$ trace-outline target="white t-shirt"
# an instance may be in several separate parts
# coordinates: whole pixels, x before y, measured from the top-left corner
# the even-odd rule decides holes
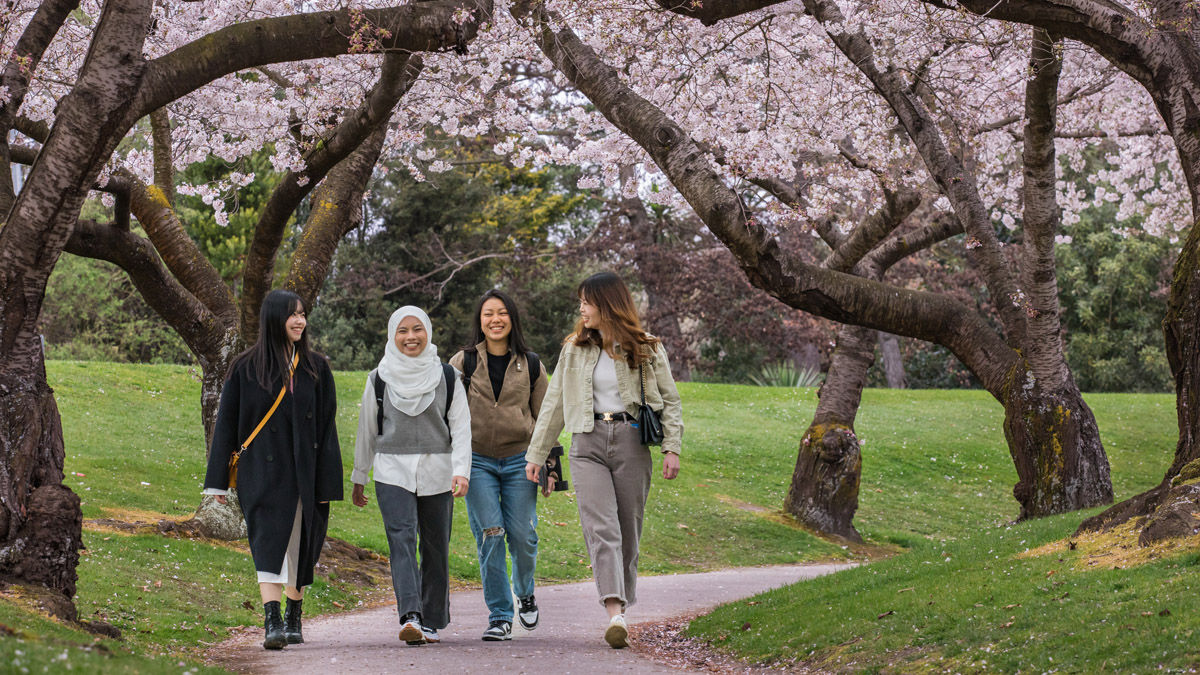
[[[620,396],[614,360],[606,351],[602,350],[593,372],[593,409],[594,413],[617,412],[624,412],[625,408]]]

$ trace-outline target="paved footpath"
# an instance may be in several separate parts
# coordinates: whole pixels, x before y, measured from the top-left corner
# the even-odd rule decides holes
[[[541,587],[536,592],[541,613],[540,626],[530,633],[515,625],[513,641],[484,643],[479,637],[487,625],[487,612],[480,590],[452,593],[450,626],[440,632],[442,643],[411,648],[397,641],[399,623],[394,605],[304,621],[305,644],[289,646],[280,652],[268,652],[261,647],[261,629],[234,638],[223,646],[218,664],[237,672],[297,674],[308,672],[343,673],[392,673],[413,668],[434,672],[477,673],[594,673],[607,672],[668,673],[680,671],[643,659],[628,650],[611,650],[602,639],[607,620],[592,581]],[[706,573],[641,577],[638,582],[639,600],[627,616],[630,622],[656,621],[712,608],[717,605],[850,566],[842,563],[733,569]]]

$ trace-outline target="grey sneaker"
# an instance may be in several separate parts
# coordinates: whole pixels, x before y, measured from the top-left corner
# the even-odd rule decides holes
[[[527,630],[532,630],[537,627],[539,619],[539,611],[533,594],[527,597],[519,599],[518,618],[521,626]]]
[[[502,620],[495,620],[490,622],[488,629],[483,633],[482,640],[487,641],[504,641],[511,640],[512,636],[511,627],[511,622]]]
[[[440,642],[440,637],[438,634],[437,630],[424,626],[422,626],[421,629],[426,643],[435,644]]]

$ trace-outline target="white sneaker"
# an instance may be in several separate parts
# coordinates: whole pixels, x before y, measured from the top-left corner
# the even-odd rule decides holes
[[[426,640],[419,622],[415,619],[409,618],[402,626],[398,636],[400,641],[412,646],[425,644]]]
[[[426,643],[435,644],[440,642],[440,638],[436,629],[433,629],[422,625],[421,630]]]
[[[611,618],[609,626],[605,629],[604,640],[614,649],[624,648],[628,646],[628,628],[623,614],[619,614]]]

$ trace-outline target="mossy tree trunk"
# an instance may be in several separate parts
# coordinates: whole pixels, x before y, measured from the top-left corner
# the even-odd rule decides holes
[[[853,428],[868,370],[874,359],[876,330],[845,324],[840,328],[826,379],[819,391],[819,400],[812,423],[801,440],[790,486],[783,507],[801,523],[821,533],[839,536],[860,544],[863,540],[851,522],[857,510],[861,470],[861,447]]]

